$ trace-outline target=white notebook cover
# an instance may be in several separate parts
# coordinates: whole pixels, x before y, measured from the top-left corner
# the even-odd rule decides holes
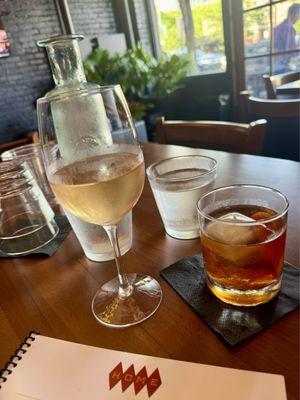
[[[38,335],[35,340],[4,383],[1,384],[0,395],[0,400],[129,400],[133,399],[142,400],[150,399],[157,400],[261,400],[286,400],[284,376],[226,368],[152,357],[98,348],[64,341]]]

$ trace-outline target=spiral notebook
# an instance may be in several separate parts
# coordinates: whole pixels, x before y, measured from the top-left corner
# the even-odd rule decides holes
[[[187,399],[232,400],[286,400],[284,377],[279,375],[232,369],[165,359],[98,348],[55,339],[31,333],[0,372],[0,400],[126,400],[136,399],[179,400]]]

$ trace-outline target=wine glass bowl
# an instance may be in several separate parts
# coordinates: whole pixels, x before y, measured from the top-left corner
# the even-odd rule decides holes
[[[91,157],[87,159],[82,159],[50,174],[50,182],[53,190],[62,205],[72,213],[78,217],[88,222],[103,225],[107,225],[116,224],[125,214],[131,210],[138,200],[142,191],[145,178],[145,170],[142,152],[135,154],[132,151],[131,145],[112,147],[110,151],[118,149],[120,151]]]
[[[52,189],[61,205],[71,213],[87,222],[102,225],[106,231],[113,247],[119,277],[104,284],[95,295],[92,304],[93,313],[97,320],[105,325],[117,327],[130,326],[143,321],[155,312],[161,301],[161,290],[157,281],[148,275],[124,274],[120,262],[120,252],[117,237],[117,224],[136,204],[142,192],[145,178],[145,170],[143,154],[137,139],[133,122],[125,98],[119,85],[107,87],[87,89],[45,97],[38,100],[38,116],[39,130],[47,175]]]

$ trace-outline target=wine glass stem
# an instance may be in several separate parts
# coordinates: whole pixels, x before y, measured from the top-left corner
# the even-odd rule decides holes
[[[118,240],[117,229],[117,225],[115,224],[111,225],[103,226],[108,236],[113,250],[115,261],[117,268],[119,283],[119,297],[121,298],[125,298],[131,295],[132,291],[132,287],[129,283],[126,274],[124,274],[122,270],[122,266],[120,261],[121,255]]]

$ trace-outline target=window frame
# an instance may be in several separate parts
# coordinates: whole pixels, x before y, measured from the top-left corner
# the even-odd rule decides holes
[[[146,11],[148,23],[148,25],[150,32],[150,36],[153,54],[157,59],[162,53],[162,52],[159,35],[159,30],[156,17],[156,12],[155,7],[154,0],[144,0],[144,6]]]
[[[243,50],[244,55],[243,60],[245,66],[246,60],[259,58],[268,57],[269,59],[270,75],[273,75],[274,73],[273,57],[278,55],[287,54],[292,54],[298,51],[300,51],[300,47],[296,47],[295,49],[276,52],[273,51],[274,46],[274,35],[273,14],[274,6],[281,3],[285,3],[289,0],[266,0],[266,3],[261,5],[245,9],[244,10],[242,5],[242,15],[243,37],[243,42],[245,47],[244,38],[244,17],[245,13],[251,12],[251,11],[264,8],[269,7],[270,34],[270,51],[266,53],[259,54],[257,55],[247,56]],[[245,83],[246,81],[246,75],[245,77]],[[242,0],[242,4],[243,3],[244,0]]]

